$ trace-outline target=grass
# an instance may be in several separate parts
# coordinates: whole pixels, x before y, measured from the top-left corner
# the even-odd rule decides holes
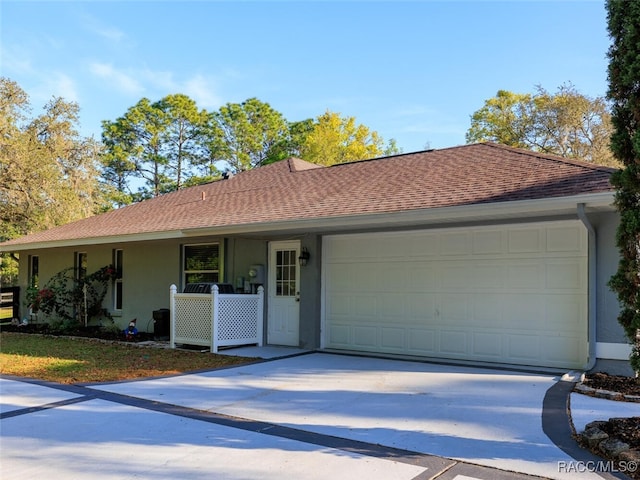
[[[134,344],[111,343],[92,340],[7,332],[0,332],[0,373],[44,380],[67,384],[116,381],[181,373],[203,369],[211,369],[251,362],[253,359],[179,350],[138,346]]]

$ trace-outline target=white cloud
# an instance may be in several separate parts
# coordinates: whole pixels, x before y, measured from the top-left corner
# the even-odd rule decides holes
[[[2,59],[2,67],[4,75],[19,74],[28,74],[33,72],[33,68],[31,62],[28,52],[24,49],[14,44],[10,45],[6,42],[0,42],[0,55]]]
[[[91,73],[97,77],[108,81],[119,90],[127,94],[136,95],[142,95],[144,88],[136,78],[135,73],[118,70],[110,64],[94,62],[90,64],[89,68]]]
[[[197,103],[200,108],[205,108],[209,109],[219,107],[222,103],[221,99],[215,92],[215,82],[199,74],[185,81],[183,93],[189,96]]]
[[[127,69],[118,68],[108,63],[94,62],[90,64],[90,72],[96,77],[108,81],[110,85],[126,95],[141,97],[146,96],[152,101],[156,101],[168,95],[181,93],[187,95],[195,101],[199,108],[213,109],[219,107],[222,103],[217,91],[216,79],[198,73],[183,79],[177,79],[173,72],[153,70],[146,68],[137,69],[133,68]]]
[[[76,83],[71,77],[66,74],[59,72],[52,72],[44,81],[42,86],[37,89],[43,92],[51,92],[50,96],[62,97],[66,101],[79,102],[79,96]]]
[[[116,27],[104,24],[102,20],[93,15],[84,12],[80,14],[80,22],[84,27],[88,31],[111,42],[120,42],[126,39],[126,34],[121,30]]]
[[[28,50],[19,46],[3,44],[0,48],[0,54],[2,58],[3,75],[13,79],[20,79],[19,84],[29,95],[31,104],[38,109],[43,106],[54,97],[61,97],[68,101],[79,102],[77,83],[69,74],[61,72],[55,69],[36,68],[33,62],[32,56]],[[21,80],[28,77],[28,81]]]

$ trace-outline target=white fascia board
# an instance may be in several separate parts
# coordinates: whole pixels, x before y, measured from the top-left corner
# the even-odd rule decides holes
[[[0,252],[15,252],[38,249],[121,243],[186,238],[208,235],[220,236],[225,235],[266,233],[306,232],[341,229],[414,226],[424,224],[518,218],[559,214],[568,214],[576,212],[577,204],[583,203],[587,209],[592,208],[604,209],[613,211],[614,192],[605,192],[596,194],[528,200],[511,202],[488,203],[437,208],[430,208],[398,212],[314,218],[232,225],[193,228],[189,229],[96,237],[0,246]]]
[[[5,252],[15,252],[31,250],[94,245],[122,243],[159,240],[180,238],[183,236],[181,231],[163,231],[159,232],[152,232],[136,234],[113,235],[101,237],[94,237],[53,241],[46,241],[23,244],[0,246],[0,253]]]
[[[414,210],[398,212],[316,218],[215,227],[205,227],[183,230],[183,236],[220,235],[297,231],[309,232],[344,228],[410,226],[424,224],[468,221],[473,220],[522,218],[538,216],[564,214],[576,214],[578,204],[584,204],[587,209],[592,208],[614,211],[612,191],[601,194],[597,194],[508,202],[479,204]]]

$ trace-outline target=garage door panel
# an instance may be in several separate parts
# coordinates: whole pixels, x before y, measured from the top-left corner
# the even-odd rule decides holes
[[[470,233],[466,232],[447,232],[441,234],[440,251],[440,256],[453,256],[468,255],[470,248]]]
[[[472,336],[472,353],[480,357],[490,357],[485,359],[488,360],[500,361],[504,356],[503,339],[503,335],[496,332],[474,332]]]
[[[324,239],[323,261],[325,316],[324,321],[324,347],[519,364],[579,368],[587,361],[587,250],[586,231],[578,221],[561,222],[392,233],[329,236]],[[367,255],[377,252],[378,258],[365,258],[361,251],[352,259],[344,252],[355,253],[362,245],[370,245]]]
[[[432,293],[426,293],[422,294],[416,293],[411,293],[406,296],[406,304],[409,321],[416,320],[425,320],[429,321],[435,319],[437,313],[438,299],[439,295]]]
[[[545,304],[545,315],[546,327],[549,331],[562,333],[571,332],[587,335],[587,326],[583,320],[587,314],[587,308],[580,295],[575,295],[571,297],[562,296],[547,298]]]
[[[545,282],[545,271],[544,266],[539,263],[535,263],[528,261],[523,261],[519,262],[511,262],[507,267],[507,275],[506,282],[510,289],[529,290],[538,289]]]
[[[466,290],[471,288],[473,282],[469,270],[468,266],[461,262],[448,264],[444,263],[436,266],[436,268],[439,267],[439,273],[440,283],[442,290],[457,289]]]
[[[586,280],[586,273],[583,267],[576,258],[571,261],[566,261],[558,260],[552,263],[546,264],[545,281],[545,285],[547,289],[580,290],[584,289]]]
[[[472,238],[472,254],[477,255],[501,254],[505,249],[504,240],[505,236],[503,230],[490,230],[486,231],[474,232]]]
[[[331,284],[333,291],[345,291],[351,288],[354,282],[354,281],[351,277],[351,273],[354,269],[353,265],[345,264],[335,263],[327,274],[327,284]]]
[[[503,290],[506,286],[506,271],[507,265],[504,265],[499,262],[486,263],[484,262],[474,262],[471,278],[472,282],[470,288],[488,290]]]
[[[411,263],[408,268],[409,284],[408,291],[418,291],[422,292],[435,290],[437,285],[437,280],[436,271],[433,267],[428,265]]]
[[[406,295],[402,293],[398,293],[394,294],[390,293],[382,293],[377,298],[378,314],[385,317],[397,317],[402,319],[407,317],[407,308]]]
[[[408,345],[410,353],[420,355],[432,355],[437,354],[436,342],[437,330],[433,329],[422,328],[420,329],[409,329],[409,340]]]
[[[437,234],[432,234],[426,233],[418,237],[413,236],[407,239],[406,244],[407,248],[406,252],[408,252],[411,258],[418,260],[425,258],[433,258],[439,256],[440,246],[440,236]]]
[[[503,300],[502,296],[495,294],[475,294],[471,296],[472,319],[474,324],[478,324],[489,327],[501,327],[504,323],[504,314],[502,300]]]
[[[440,297],[440,307],[436,313],[447,324],[457,324],[466,325],[469,315],[468,300],[468,296],[464,294],[457,295],[455,294],[442,294]]]
[[[367,325],[358,325],[353,328],[353,341],[355,346],[364,347],[374,348],[379,345],[377,337],[377,330],[378,330],[375,326]]]
[[[546,229],[546,252],[559,252],[568,253],[581,251],[584,248],[583,243],[585,240],[582,227],[578,224],[570,226],[560,226],[550,227]]]
[[[557,336],[547,338],[543,346],[543,352],[544,356],[557,363],[568,362],[584,353],[584,349],[581,344],[582,344],[577,337],[571,336]]]
[[[377,290],[380,292],[388,292],[389,290],[405,292],[409,287],[409,279],[407,269],[407,264],[395,262],[384,267],[386,273],[384,277],[377,275]]]
[[[467,332],[460,330],[442,329],[440,332],[440,340],[439,351],[444,354],[453,355],[464,355],[468,354],[467,337]]]
[[[537,254],[543,250],[542,232],[539,228],[531,227],[526,228],[519,227],[508,230],[508,253],[513,254]]]
[[[350,333],[352,326],[347,324],[343,324],[336,322],[329,327],[328,332],[328,336],[330,344],[336,348],[348,348],[354,342],[352,342]]]
[[[402,328],[381,327],[381,346],[386,349],[406,349],[407,347],[406,337],[407,329]]]
[[[534,365],[538,363],[540,358],[542,357],[540,343],[541,345],[541,339],[539,335],[533,334],[512,334],[507,336],[507,341],[508,349],[506,353],[508,358],[513,358],[516,363],[522,363]]]

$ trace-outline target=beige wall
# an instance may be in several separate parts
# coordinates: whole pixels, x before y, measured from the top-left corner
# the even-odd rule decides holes
[[[181,245],[179,241],[171,241],[141,242],[113,246],[123,250],[123,310],[118,314],[114,314],[114,318],[123,329],[133,318],[137,319],[138,328],[142,331],[153,331],[153,311],[162,308],[169,308],[169,290],[171,284],[180,284],[180,257]],[[109,307],[114,307],[110,298]]]
[[[181,250],[183,245],[214,242],[220,242],[224,259],[221,275],[221,281],[231,283],[235,286],[237,277],[247,277],[248,268],[254,264],[266,265],[266,241],[262,240],[238,238],[225,240],[217,237],[200,237],[187,240],[164,240],[113,244],[25,251],[20,252],[21,318],[28,314],[25,304],[28,275],[29,255],[39,255],[39,288],[44,287],[48,280],[63,269],[74,266],[74,252],[87,252],[88,274],[104,266],[112,264],[114,249],[123,249],[123,309],[115,312],[112,285],[107,293],[103,305],[112,315],[115,322],[123,330],[133,318],[137,319],[137,326],[142,331],[153,331],[153,311],[163,308],[169,308],[169,291],[172,283],[182,290]]]

